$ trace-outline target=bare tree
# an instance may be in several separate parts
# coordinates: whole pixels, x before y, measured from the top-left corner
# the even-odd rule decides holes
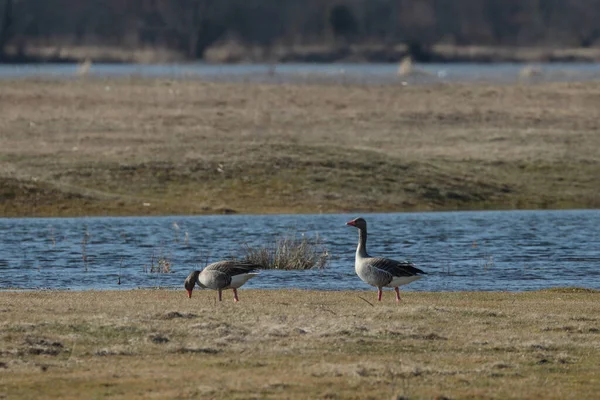
[[[6,56],[6,46],[9,41],[11,32],[11,27],[13,20],[13,0],[4,0],[3,6],[1,10],[2,14],[0,16],[0,61],[4,60]]]
[[[167,47],[190,58],[202,58],[207,50],[222,38],[232,35],[244,45],[259,50],[263,58],[274,57],[270,50],[282,45],[332,45],[335,37],[339,44],[385,44],[391,47],[401,43],[406,43],[415,59],[426,60],[431,56],[432,46],[442,41],[459,45],[540,46],[597,46],[600,41],[600,29],[597,22],[600,17],[600,0],[306,0],[0,0],[0,58],[6,58],[7,46],[25,49],[27,45],[38,43],[57,46],[75,44],[124,46],[128,44],[157,47]]]
[[[425,1],[415,2],[408,0],[404,0],[400,2],[401,8],[398,17],[401,28],[401,33],[408,49],[408,53],[417,61],[430,61],[431,56],[430,49],[439,38],[439,32],[435,29],[436,23],[436,16],[434,6],[431,1]]]

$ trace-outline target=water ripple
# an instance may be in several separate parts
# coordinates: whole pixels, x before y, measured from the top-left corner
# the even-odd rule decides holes
[[[370,288],[355,276],[352,263],[358,234],[344,223],[357,215],[330,214],[326,215],[305,215],[162,217],[32,219],[0,219],[0,288],[34,288],[83,290],[152,287],[180,287],[189,271],[200,268],[208,262],[239,255],[243,243],[252,246],[271,243],[280,235],[317,235],[331,254],[330,266],[326,270],[306,271],[263,271],[259,277],[248,282],[245,287],[279,289],[361,290]],[[363,214],[369,223],[369,250],[372,254],[411,260],[429,274],[403,289],[418,291],[496,290],[523,291],[558,286],[577,286],[600,289],[600,211],[529,211]],[[148,271],[161,258],[171,261],[171,273],[157,274]]]

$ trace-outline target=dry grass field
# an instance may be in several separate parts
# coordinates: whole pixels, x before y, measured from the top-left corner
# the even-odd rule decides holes
[[[382,303],[375,302],[375,292],[322,292],[291,290],[241,290],[241,303],[233,304],[230,291],[219,304],[213,291],[196,291],[192,300],[182,291],[152,290],[85,292],[0,292],[0,398],[124,398],[281,399],[285,398],[362,399],[436,399],[495,398],[594,399],[600,391],[600,292],[580,289],[560,289],[521,293],[405,293],[401,304],[394,303],[392,292],[386,291]]]
[[[480,84],[415,86],[387,85],[211,83],[194,80],[135,79],[0,80],[0,216],[144,215],[149,214],[270,213],[541,208],[600,208],[600,83],[491,85]]]

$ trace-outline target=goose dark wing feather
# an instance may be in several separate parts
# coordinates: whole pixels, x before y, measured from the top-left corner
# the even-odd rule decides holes
[[[239,261],[229,260],[224,261],[220,261],[209,265],[204,269],[209,270],[218,271],[226,274],[230,276],[234,276],[254,272],[258,272],[260,266],[252,263]]]
[[[406,277],[413,276],[421,274],[426,274],[425,272],[415,267],[413,263],[408,261],[398,261],[390,259],[378,257],[373,257],[368,260],[369,264],[375,268],[386,271],[395,277]]]

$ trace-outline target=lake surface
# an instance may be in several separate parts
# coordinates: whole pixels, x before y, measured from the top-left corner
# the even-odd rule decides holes
[[[538,82],[559,82],[600,80],[600,63],[542,63],[534,65],[535,73],[526,79],[520,74],[528,64],[508,63],[481,64],[475,63],[423,64],[415,65],[413,74],[401,77],[397,75],[398,63],[374,64],[351,64],[347,63],[325,64],[291,63],[272,66],[257,64],[225,64],[219,65],[199,63],[187,63],[183,64],[153,65],[129,64],[92,64],[86,76],[101,77],[147,77],[171,79],[201,79],[210,81],[284,83],[313,83],[318,82],[380,84],[418,84],[452,82],[476,82],[513,83],[517,81]],[[0,65],[0,79],[39,78],[73,78],[77,76],[79,67],[77,64],[40,64]]]
[[[346,290],[374,289],[360,281],[353,271],[354,254],[358,235],[356,229],[344,224],[358,215],[328,214],[315,215],[129,217],[125,218],[0,219],[0,289],[127,289],[143,287],[180,287],[190,271],[226,257],[241,255],[241,245],[258,246],[272,244],[277,237],[305,235],[318,238],[331,255],[327,269],[303,271],[263,271],[243,288]],[[573,286],[600,289],[600,210],[581,211],[520,211],[363,214],[369,224],[368,250],[373,255],[410,260],[429,274],[425,277],[401,289],[411,291],[522,291],[561,286]],[[171,261],[172,273],[152,273],[147,270],[161,257]]]

